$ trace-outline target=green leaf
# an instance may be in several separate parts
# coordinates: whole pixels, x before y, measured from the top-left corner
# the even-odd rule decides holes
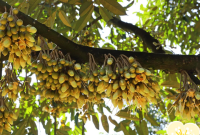
[[[72,129],[68,126],[65,126],[60,128],[61,130],[66,132],[71,130]]]
[[[126,13],[123,7],[115,0],[99,0],[100,3],[107,9],[113,13],[117,15],[126,15]]]
[[[129,135],[129,133],[123,124],[124,123],[120,123],[120,127],[124,133],[124,135]]]
[[[78,122],[79,113],[76,113],[75,118],[75,123],[77,127],[79,127]]]
[[[51,131],[50,130],[52,126],[52,123],[50,119],[47,121],[47,123],[44,128],[45,128],[46,135],[47,133],[48,135]]]
[[[25,130],[25,126],[27,122],[26,120],[23,120],[23,122],[18,124],[17,126],[20,128],[16,130],[13,130],[15,131],[11,134],[13,135],[17,135],[24,134]]]
[[[29,6],[30,6],[28,2],[24,2],[21,7],[20,10],[22,12],[26,14],[28,14]]]
[[[96,128],[99,130],[99,121],[97,117],[95,116],[97,115],[92,115],[92,120]]]
[[[143,133],[143,135],[148,135],[149,134],[147,124],[148,123],[144,120],[142,120],[141,125]]]
[[[200,25],[200,20],[195,24],[195,28],[194,26],[195,30],[197,30],[199,31]]]
[[[42,7],[43,6],[38,6],[36,10],[33,15],[32,17],[31,15],[32,18],[37,19],[38,16]]]
[[[106,115],[102,115],[101,118],[102,125],[105,131],[109,133],[109,126],[108,122],[107,117]]]
[[[164,130],[160,130],[155,133],[157,134],[164,134],[168,133]]]
[[[29,6],[28,14],[29,14],[35,10],[38,5],[39,7],[39,3],[42,1],[40,0],[29,0],[30,8]]]
[[[103,105],[101,104],[99,104],[97,109],[99,112],[99,113],[103,114]]]
[[[126,119],[135,121],[139,121],[140,119],[135,116],[130,114],[130,112],[124,111],[122,110],[120,111],[115,115],[121,118],[125,118]]]
[[[75,118],[75,110],[71,108],[70,108],[71,120],[72,122]]]
[[[68,4],[69,3],[70,4],[77,5],[81,4],[81,0],[69,0]]]
[[[129,130],[129,134],[132,135],[136,135],[136,131],[131,129],[130,127]]]
[[[161,126],[159,125],[161,124],[157,123],[156,119],[152,118],[154,117],[150,115],[151,114],[145,113],[144,116],[153,126]]]
[[[65,127],[61,127],[61,128],[56,130],[56,133],[59,135],[68,135],[68,131],[71,131],[71,128],[68,126],[63,126]]]
[[[118,125],[117,121],[111,118],[113,117],[109,116],[109,118],[110,122],[116,126]]]
[[[165,103],[161,100],[159,100],[159,104],[158,104],[161,111],[165,116],[166,111],[165,107]]]
[[[90,19],[93,11],[94,9],[94,7],[92,6],[89,12],[83,16],[82,15],[76,23],[75,23],[73,27],[74,29],[75,30],[79,32],[80,31],[85,27],[87,23]]]
[[[64,11],[60,10],[59,13],[59,17],[63,23],[64,24],[69,27],[71,27],[71,25],[67,16],[66,17],[66,13]]]
[[[144,10],[145,9],[142,3],[140,6],[140,10]]]
[[[172,108],[172,103],[169,103],[167,106],[168,115],[170,120],[172,121],[176,118],[175,114],[175,110],[173,106]]]
[[[100,6],[99,9],[100,14],[105,21],[107,22],[111,19],[113,18],[109,12],[104,8]]]
[[[55,21],[57,10],[52,14],[51,21],[52,21],[51,24],[51,28],[53,28]]]
[[[138,123],[134,122],[134,125],[136,129],[138,134],[141,135],[143,135],[143,133],[140,123],[139,125],[139,121]]]
[[[25,77],[19,76],[20,81],[24,81],[25,79]]]
[[[117,127],[114,128],[114,131],[119,132],[122,130],[120,126],[122,125],[119,124],[115,126]]]
[[[68,3],[68,0],[58,0],[64,3]]]
[[[30,132],[31,133],[35,135],[38,135],[38,132],[37,127],[35,121],[34,122],[31,118],[31,120],[29,120],[30,126],[31,127]]]
[[[106,49],[115,50],[114,46],[113,45],[109,43],[105,43],[102,47],[102,49]]]
[[[87,2],[84,2],[80,9],[79,14],[81,16],[83,16],[90,11],[93,6],[93,2],[85,1]]]

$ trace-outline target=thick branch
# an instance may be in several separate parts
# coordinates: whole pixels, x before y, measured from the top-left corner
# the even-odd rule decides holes
[[[196,76],[195,77],[193,73],[187,71],[188,74],[192,80],[195,84],[200,85],[200,81]]]
[[[165,52],[162,48],[161,46],[159,49],[156,49],[156,47],[153,43],[153,42],[158,43],[160,42],[149,34],[151,33],[149,33],[144,30],[140,28],[135,25],[130,24],[132,23],[127,23],[122,21],[119,19],[115,17],[112,17],[114,18],[110,20],[111,23],[120,28],[121,28],[126,31],[129,31],[135,34],[136,36],[140,37],[147,46],[149,48],[155,53],[165,53]],[[99,9],[100,8],[96,7],[93,9],[98,13],[99,13]]]
[[[84,46],[77,44],[66,38],[55,31],[40,23],[28,16],[21,12],[19,12],[18,17],[23,20],[25,25],[29,24],[34,26],[36,27],[38,31],[37,33],[46,38],[50,40],[56,44],[60,47],[63,53],[70,53],[71,57],[77,61],[78,62],[83,63],[88,62],[88,53],[89,53],[93,54],[95,59],[97,63],[102,64],[104,60],[104,54],[108,54],[109,53],[116,57],[117,57],[121,54],[122,54],[135,57],[137,61],[141,63],[141,65],[145,68],[150,68],[164,70],[172,72],[179,72],[181,69],[193,72],[196,72],[195,69],[198,68],[200,69],[200,65],[197,63],[200,63],[200,56],[190,55],[179,55],[159,54],[153,53],[137,52],[123,51],[115,50],[111,50],[95,48]],[[6,6],[8,10],[11,7],[6,3],[1,0],[0,1],[0,12],[4,12],[4,6]]]

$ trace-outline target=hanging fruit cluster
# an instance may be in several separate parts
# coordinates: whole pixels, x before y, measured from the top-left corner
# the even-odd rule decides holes
[[[14,102],[18,98],[18,94],[20,91],[20,97],[23,98],[28,99],[30,95],[36,95],[36,88],[35,90],[34,86],[30,86],[31,81],[31,77],[27,76],[26,77],[23,82],[21,82],[19,81],[15,71],[13,68],[13,64],[12,63],[8,63],[5,67],[5,74],[1,80],[0,79],[1,89],[1,96],[5,97],[6,98],[12,99]],[[27,72],[26,73],[27,75]]]
[[[34,27],[30,25],[25,26],[23,25],[23,21],[16,16],[18,14],[18,10],[16,9],[12,9],[11,7],[10,13],[6,12],[6,9],[5,11],[2,15],[0,21],[0,54],[1,52],[4,56],[9,55],[9,57],[8,61],[14,63],[14,67],[15,69],[19,69],[20,67],[24,68],[27,64],[31,64],[31,51],[37,51],[41,50],[40,46],[36,45],[35,44],[35,40],[32,34],[36,33],[37,29]]]
[[[150,71],[141,67],[141,65],[132,57],[128,57],[124,55],[120,55],[117,59],[111,55],[109,54],[110,55],[106,56],[106,61],[103,67],[100,71],[102,83],[105,82],[109,82],[108,86],[106,87],[100,87],[103,89],[107,89],[106,91],[106,95],[110,98],[115,108],[117,105],[119,109],[122,109],[125,103],[129,105],[131,104],[135,105],[139,108],[143,108],[143,110],[148,102],[153,103],[157,103],[158,93],[160,89],[160,88],[157,82],[153,81],[151,78],[152,75]]]
[[[9,109],[6,105],[4,101],[5,99],[1,97],[0,102],[0,133],[1,135],[4,129],[8,131],[9,132],[11,132],[11,125],[13,125],[13,121],[16,121],[17,120],[17,116],[13,111],[9,110]]]
[[[14,101],[16,101],[16,100],[18,96],[18,92],[22,91],[23,89],[23,88],[18,79],[17,78],[16,74],[12,68],[12,64],[10,63],[8,63],[5,68],[5,76],[2,76],[4,77],[0,80],[1,86],[1,96],[10,98],[11,99]]]
[[[99,68],[95,62],[93,56],[89,53],[89,61],[88,65],[82,65],[78,63],[71,59],[68,53],[65,57],[61,52],[56,49],[54,49],[51,53],[43,51],[40,52],[38,59],[34,62],[32,64],[31,72],[36,74],[37,80],[39,80],[38,86],[40,90],[39,90],[38,94],[40,94],[42,98],[47,98],[52,99],[56,102],[59,101],[65,103],[76,103],[78,108],[82,108],[86,103],[90,103],[99,104],[104,102],[103,98],[109,97],[112,101],[116,108],[117,104],[120,110],[126,102],[130,104],[134,101],[138,107],[144,107],[148,101],[155,103],[160,89],[157,83],[151,79],[151,72],[148,70],[143,68],[135,61],[133,57],[127,58],[126,56],[122,55],[117,59],[115,64],[114,64],[113,56],[109,55],[105,55],[106,57],[103,67]]]
[[[176,116],[180,115],[183,118],[190,120],[192,117],[193,119],[195,115],[199,115],[200,109],[199,111],[200,99],[200,90],[197,85],[193,82],[185,70],[184,72],[183,70],[182,74],[181,78],[182,78],[181,84],[183,84],[184,85],[180,87],[179,92],[180,93],[176,94],[176,98],[174,103],[170,110],[171,112],[172,107],[175,107],[175,114]]]
[[[39,80],[38,86],[40,90],[41,99],[42,98],[47,98],[54,99],[54,101],[59,101],[67,103],[77,102],[78,103],[80,109],[85,103],[85,95],[81,93],[82,86],[81,82],[81,78],[77,71],[81,69],[81,65],[77,63],[75,64],[71,59],[69,55],[65,56],[59,51],[55,49],[50,53],[43,53],[41,52],[38,58],[40,58],[38,60],[32,63],[32,67],[31,72],[35,73],[37,77],[37,80]]]
[[[49,113],[53,113],[52,114],[57,116],[58,118],[60,114],[63,110],[66,110],[64,108],[67,106],[63,105],[65,104],[59,101],[54,102],[56,101],[52,101],[52,102],[45,105],[42,109],[44,111]]]

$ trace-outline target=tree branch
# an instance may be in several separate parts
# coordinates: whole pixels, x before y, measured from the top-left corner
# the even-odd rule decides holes
[[[117,57],[121,54],[123,54],[129,57],[129,56],[133,56],[144,68],[149,68],[158,69],[172,72],[179,72],[180,70],[184,70],[192,72],[196,72],[196,68],[200,69],[200,60],[200,56],[194,55],[176,55],[151,53],[139,52],[123,51],[117,50],[113,50],[94,48],[80,45],[75,43],[61,35],[55,31],[49,28],[45,25],[40,23],[27,15],[21,12],[19,12],[18,17],[23,20],[25,25],[29,24],[32,25],[38,29],[37,33],[46,38],[50,40],[59,46],[64,54],[69,53],[70,53],[71,57],[77,61],[78,62],[83,63],[88,62],[89,58],[88,57],[88,53],[94,54],[93,55],[97,63],[102,64],[104,61],[104,54],[111,54],[115,57]],[[4,12],[4,7],[5,5],[7,9],[10,9],[10,6],[6,3],[1,0],[0,1],[0,12]],[[2,57],[2,60],[5,60],[9,57]],[[33,52],[33,55],[36,56],[36,52]]]
[[[119,19],[115,17],[112,17],[114,18],[110,20],[110,22],[120,28],[121,28],[126,31],[129,31],[135,34],[135,35],[140,37],[147,46],[149,48],[155,53],[165,53],[165,52],[161,46],[159,49],[155,49],[158,48],[152,43],[155,42],[159,44],[159,41],[150,35],[150,33],[149,33],[144,30],[140,28],[135,25],[130,24],[132,23],[127,23],[122,21]],[[95,12],[99,13],[99,9],[98,7],[94,7]]]
[[[188,74],[192,80],[195,84],[200,85],[200,80],[195,76],[194,75],[194,74],[188,71],[187,72]]]

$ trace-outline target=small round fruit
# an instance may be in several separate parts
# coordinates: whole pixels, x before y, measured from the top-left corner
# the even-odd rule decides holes
[[[25,32],[26,31],[26,27],[23,25],[21,25],[19,29],[21,33],[22,32]]]
[[[26,30],[28,31],[29,29],[29,32],[34,34],[35,32],[36,34],[37,30],[35,27],[30,27],[30,28]]]
[[[22,26],[23,25],[23,21],[20,19],[19,18],[16,22],[16,23],[18,26]]]
[[[11,28],[11,33],[13,34],[17,34],[17,29],[15,28]]]
[[[131,65],[134,61],[134,59],[131,55],[131,57],[129,57],[129,63],[131,63]]]
[[[7,34],[6,32],[7,36],[11,37],[12,35],[11,31],[9,30],[7,30]]]
[[[108,65],[112,65],[113,61],[113,58],[108,58],[107,63]]]
[[[0,38],[1,38],[5,36],[5,32],[1,30],[0,31]]]
[[[14,15],[18,14],[19,10],[16,8],[13,9],[13,14],[16,14]]]
[[[10,14],[7,18],[8,21],[10,22],[14,20],[14,17],[11,15]]]
[[[2,15],[2,17],[6,19],[8,16],[8,12],[4,12]]]
[[[15,22],[11,21],[10,23],[9,21],[9,26],[11,27],[15,27]]]
[[[5,18],[1,18],[3,19],[0,19],[0,23],[4,25],[8,22],[7,21]]]
[[[17,40],[18,38],[18,34],[13,34],[12,37],[13,40]]]
[[[0,30],[5,30],[6,28],[6,26],[2,24],[0,24]]]
[[[77,62],[74,66],[75,71],[76,70],[80,70],[81,69],[81,65],[78,63]]]

